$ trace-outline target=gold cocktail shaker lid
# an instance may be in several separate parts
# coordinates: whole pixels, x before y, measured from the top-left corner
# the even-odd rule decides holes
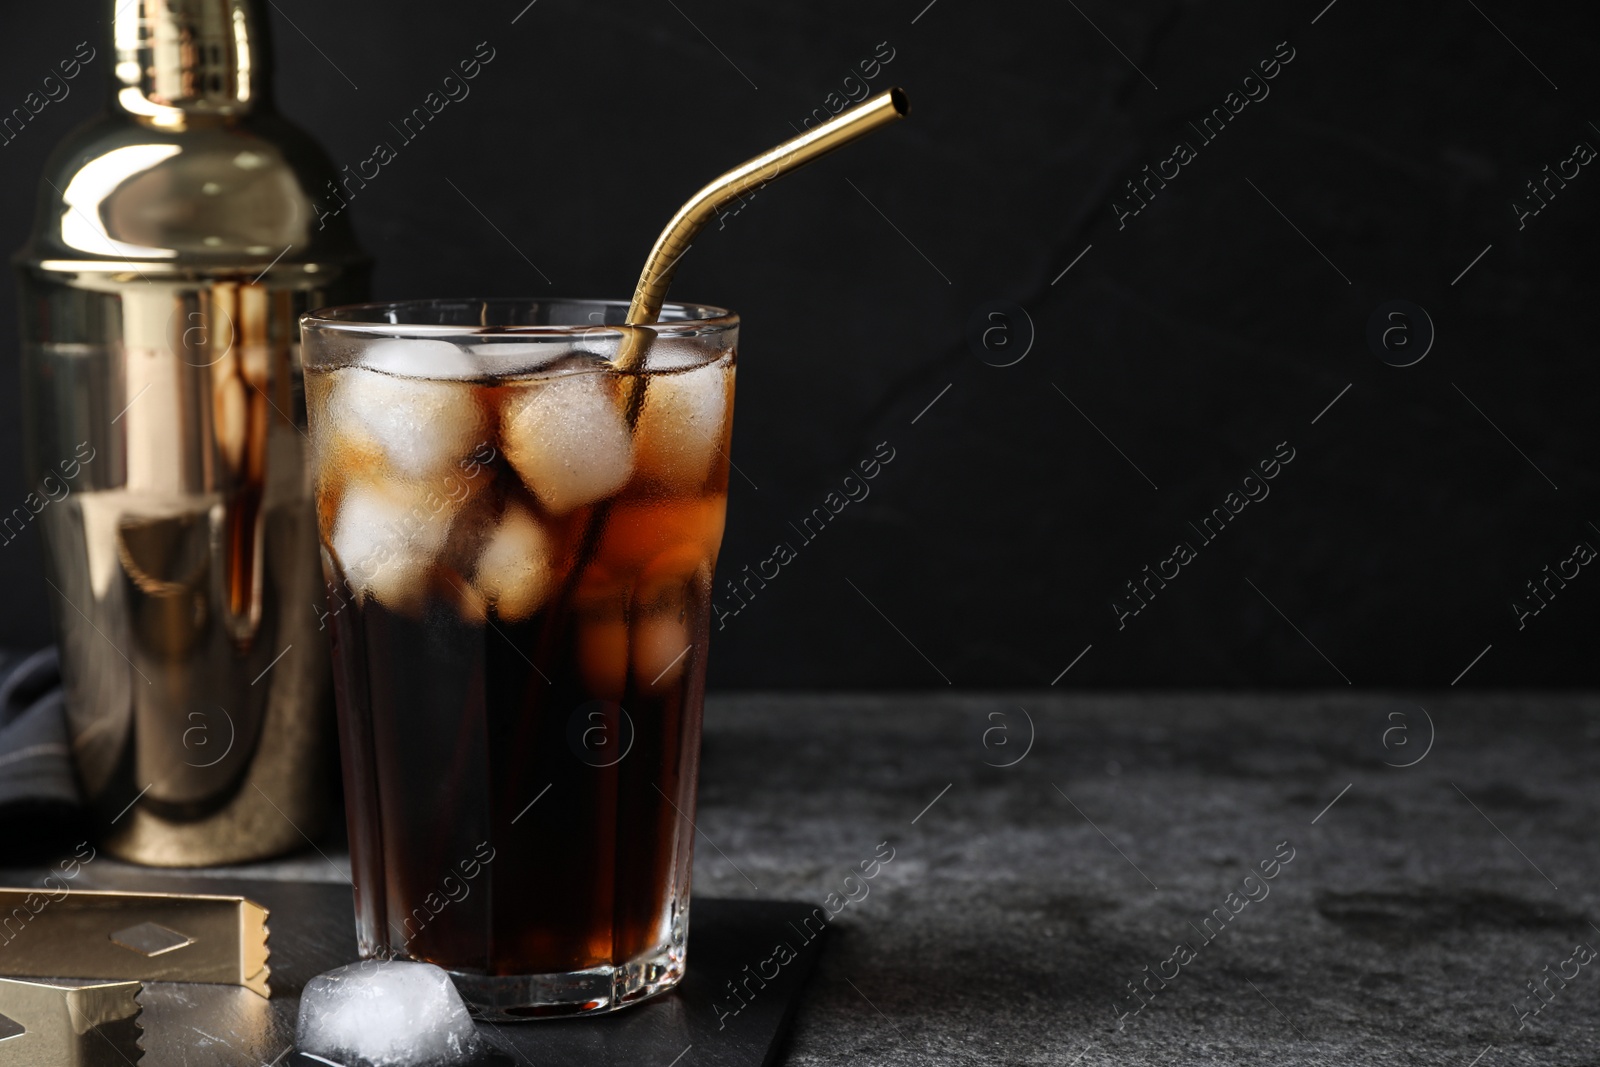
[[[248,0],[120,0],[115,4],[112,24],[115,53],[114,86],[117,101],[127,112],[144,117],[158,127],[181,128],[192,115],[236,116],[249,113],[265,97],[267,71],[256,18]]]
[[[346,207],[366,186],[348,167],[337,173],[310,136],[272,115],[270,50],[263,8],[256,0],[101,0],[110,10],[110,37],[88,58],[112,67],[112,95],[109,113],[68,135],[44,173],[34,230],[16,260],[25,270],[71,276],[91,289],[131,282],[256,279],[271,269],[268,286],[324,289],[340,276],[364,271],[368,262],[356,243]]]

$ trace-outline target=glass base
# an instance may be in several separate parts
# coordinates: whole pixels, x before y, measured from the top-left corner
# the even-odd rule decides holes
[[[659,951],[616,966],[603,966],[573,972],[537,975],[491,976],[450,971],[454,984],[475,1018],[491,1022],[510,1022],[604,1014],[666,992],[678,984],[686,970],[682,946],[669,945]]]

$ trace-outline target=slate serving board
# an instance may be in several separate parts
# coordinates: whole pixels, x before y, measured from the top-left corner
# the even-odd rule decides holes
[[[605,1016],[499,1025],[480,1023],[480,1030],[500,1054],[494,1062],[542,1067],[602,1067],[611,1063],[685,1067],[763,1067],[777,1062],[786,1028],[824,938],[806,941],[795,931],[814,906],[795,901],[695,898],[692,903],[688,975],[674,992]],[[142,998],[143,1067],[271,1065],[290,1067],[313,1063],[292,1050],[300,991],[314,975],[357,960],[351,888],[338,884],[223,879],[138,871],[120,871],[83,888],[245,895],[270,909],[271,998],[267,1001],[242,988],[182,983],[148,983]],[[792,947],[795,956],[740,1005],[725,986],[771,958],[780,940]]]

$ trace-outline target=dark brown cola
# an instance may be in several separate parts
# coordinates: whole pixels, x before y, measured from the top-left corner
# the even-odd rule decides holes
[[[400,384],[364,367],[308,372],[308,392],[317,438],[317,486],[334,657],[360,947],[364,956],[395,956],[432,962],[462,976],[546,976],[635,966],[641,988],[681,964],[686,928],[695,795],[712,579],[725,509],[732,361],[729,355],[677,374],[652,374],[635,428],[622,423],[623,460],[603,452],[619,440],[611,419],[623,419],[618,381],[596,374],[530,381]],[[440,435],[443,460],[405,439],[386,440],[382,417],[352,418],[343,388],[366,404],[408,405],[471,426]],[[586,449],[566,451],[564,420],[575,410]]]

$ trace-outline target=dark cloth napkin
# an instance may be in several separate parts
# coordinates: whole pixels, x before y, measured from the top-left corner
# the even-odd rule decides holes
[[[72,766],[57,652],[53,646],[28,655],[0,653],[0,814],[17,807],[45,805],[80,806],[81,798]]]

